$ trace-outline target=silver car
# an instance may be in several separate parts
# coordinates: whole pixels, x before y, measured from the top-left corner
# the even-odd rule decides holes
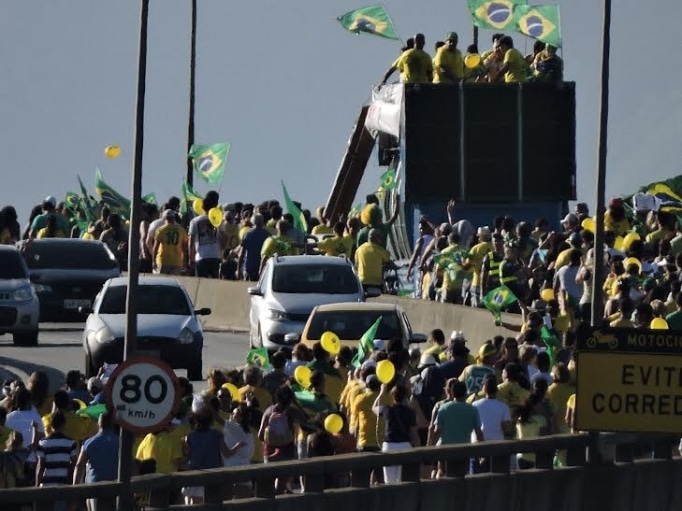
[[[362,286],[351,262],[346,257],[333,257],[313,255],[301,256],[274,256],[268,260],[257,286],[247,289],[251,296],[250,315],[250,347],[265,347],[270,351],[275,351],[282,347],[292,347],[295,341],[284,339],[287,334],[301,334],[311,312],[316,305],[344,302],[362,302],[366,300]],[[288,336],[292,339],[296,336]]]
[[[198,316],[211,314],[211,309],[194,310],[192,302],[185,289],[176,279],[168,277],[140,277],[137,295],[137,310],[138,314],[136,348],[136,354],[159,358],[175,369],[187,369],[189,380],[202,380],[203,329]],[[126,321],[126,304],[127,278],[120,277],[108,280],[98,295],[86,321],[83,337],[85,356],[85,372],[87,377],[94,376],[104,364],[116,364],[122,362]]]
[[[22,256],[14,246],[0,245],[0,334],[12,333],[14,344],[18,346],[35,346],[38,342],[40,305],[39,300],[31,284],[27,267]]]

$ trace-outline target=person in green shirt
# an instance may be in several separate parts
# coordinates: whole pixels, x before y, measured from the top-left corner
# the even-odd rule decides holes
[[[675,296],[675,302],[677,309],[675,312],[668,314],[665,318],[666,321],[670,330],[682,330],[682,291]]]

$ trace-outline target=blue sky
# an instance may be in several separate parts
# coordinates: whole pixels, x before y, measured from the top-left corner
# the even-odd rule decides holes
[[[359,109],[398,52],[398,43],[370,36],[354,36],[341,29],[334,17],[366,3],[346,0],[199,0],[196,135],[199,144],[228,140],[233,145],[221,194],[222,202],[259,201],[271,197],[281,198],[280,179],[284,179],[291,194],[312,209],[325,202]],[[100,166],[108,183],[128,196],[133,149],[139,1],[47,0],[5,0],[0,7],[0,111],[4,185],[0,189],[0,205],[13,204],[24,221],[30,207],[50,193],[62,199],[67,191],[78,191],[77,173],[92,190],[95,166]],[[628,193],[639,185],[681,173],[682,133],[682,69],[679,65],[679,32],[676,20],[682,16],[682,3],[662,0],[616,0],[613,13],[611,106],[607,194]],[[185,166],[189,39],[189,0],[152,0],[150,10],[143,190],[156,193],[160,200],[179,192]],[[578,192],[581,199],[593,205],[597,139],[600,60],[601,2],[594,0],[562,1],[565,77],[577,82]],[[427,35],[427,49],[451,30],[459,31],[462,47],[470,42],[471,28],[465,0],[384,1],[403,39],[420,31]],[[376,189],[380,173],[372,159],[360,193]],[[124,152],[117,160],[107,160],[102,152],[108,144],[119,144]],[[517,34],[516,45],[523,50],[533,45]],[[485,48],[492,32],[481,31],[481,49]]]

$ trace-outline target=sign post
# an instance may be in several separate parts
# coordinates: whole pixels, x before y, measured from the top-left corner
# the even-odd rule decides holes
[[[609,328],[593,328],[589,336],[578,340],[577,363],[577,384],[575,418],[576,429],[586,431],[604,431],[642,433],[680,434],[682,430],[682,331]]]

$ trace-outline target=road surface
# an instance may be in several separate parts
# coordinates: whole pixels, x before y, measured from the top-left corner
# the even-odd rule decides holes
[[[25,381],[34,370],[43,370],[48,374],[52,391],[58,389],[63,383],[66,372],[71,369],[84,370],[84,354],[82,346],[82,332],[83,324],[75,323],[60,324],[56,323],[43,323],[41,327],[38,346],[33,348],[19,348],[13,346],[11,335],[0,336],[0,383],[9,378],[20,378]],[[203,371],[205,376],[209,367],[228,368],[243,365],[248,347],[248,337],[244,332],[204,332]],[[204,386],[199,382],[194,382],[195,389],[200,390]],[[187,375],[185,370],[177,370],[178,375]]]

